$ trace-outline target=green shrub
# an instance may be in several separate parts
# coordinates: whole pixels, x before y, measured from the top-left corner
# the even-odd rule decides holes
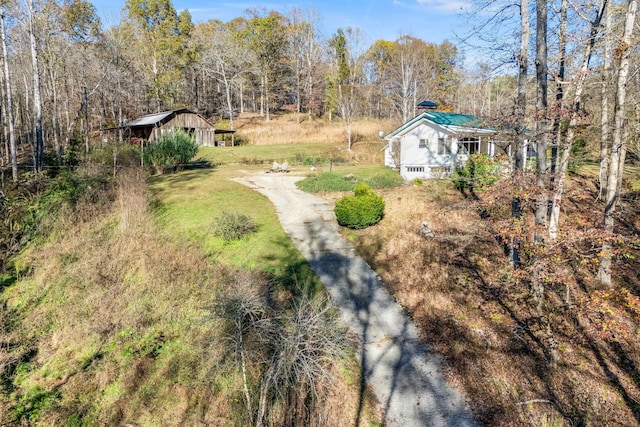
[[[365,183],[360,183],[355,187],[353,196],[345,196],[337,201],[334,210],[337,220],[340,225],[353,229],[362,229],[379,222],[383,218],[385,204],[383,198],[377,194]]]
[[[456,188],[461,191],[466,188],[475,189],[481,189],[490,185],[500,179],[498,171],[498,162],[490,157],[486,154],[473,154],[468,159],[464,166],[456,167],[453,176],[453,181]]]
[[[198,146],[192,136],[181,130],[162,135],[159,141],[148,146],[144,152],[145,163],[154,167],[157,173],[163,173],[167,171],[174,171],[189,162],[196,154],[198,150]]]
[[[256,232],[258,229],[258,225],[247,215],[224,211],[214,224],[212,232],[216,236],[226,241],[238,240],[247,235]]]

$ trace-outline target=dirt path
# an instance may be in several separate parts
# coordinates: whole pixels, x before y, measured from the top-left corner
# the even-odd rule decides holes
[[[350,330],[361,338],[359,353],[363,378],[374,392],[383,410],[385,426],[476,426],[472,415],[462,396],[445,381],[439,358],[419,342],[417,328],[403,313],[401,308],[388,293],[376,274],[341,236],[333,212],[333,206],[320,198],[298,190],[294,182],[302,177],[273,174],[264,174],[244,177],[237,180],[265,195],[274,203],[283,227],[324,284]],[[360,421],[361,411],[357,412],[356,426]],[[364,390],[364,382],[361,386],[361,397]]]

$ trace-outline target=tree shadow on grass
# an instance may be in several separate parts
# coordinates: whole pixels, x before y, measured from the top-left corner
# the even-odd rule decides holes
[[[371,383],[382,406],[383,424],[408,422],[423,425],[442,425],[453,422],[457,425],[473,425],[472,421],[460,396],[451,389],[441,375],[439,358],[420,342],[416,328],[400,307],[388,293],[376,274],[362,259],[351,254],[352,249],[335,250],[335,239],[340,237],[325,231],[321,225],[311,222],[306,225],[306,235],[314,237],[312,242],[305,242],[311,247],[308,256],[310,265],[323,282],[335,305],[340,308],[343,320],[353,334],[359,338],[360,376],[359,404],[355,418],[355,425],[361,425],[366,385]]]

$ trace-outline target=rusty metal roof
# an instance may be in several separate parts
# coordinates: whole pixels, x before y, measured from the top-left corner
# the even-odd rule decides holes
[[[157,124],[162,122],[168,117],[176,113],[175,109],[170,111],[160,112],[143,116],[135,119],[128,123],[127,126],[134,127],[143,127]]]

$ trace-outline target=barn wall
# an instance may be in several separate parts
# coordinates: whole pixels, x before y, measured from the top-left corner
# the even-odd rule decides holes
[[[201,129],[205,129],[212,128],[211,124],[210,124],[200,116],[196,114],[192,113],[179,113],[173,118],[163,126],[176,127],[188,128]]]
[[[211,146],[215,146],[215,135],[214,128],[205,120],[197,114],[189,113],[180,113],[162,126],[162,131],[165,132],[173,131],[175,129],[185,129],[188,131],[193,131],[193,134],[198,145]]]

